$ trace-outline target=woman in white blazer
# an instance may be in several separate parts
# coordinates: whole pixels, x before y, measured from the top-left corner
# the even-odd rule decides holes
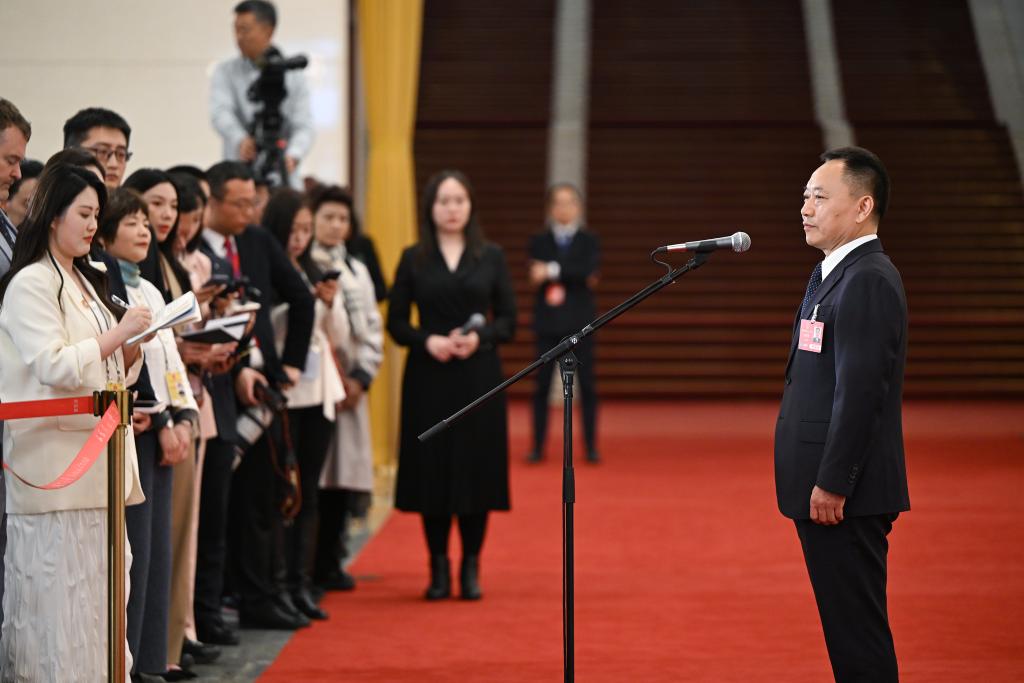
[[[107,546],[106,539],[107,478],[103,457],[77,481],[59,490],[38,490],[19,478],[41,487],[61,474],[86,442],[99,418],[89,415],[7,421],[4,436],[5,459],[17,476],[7,476],[8,528],[3,630],[0,639],[0,681],[106,681]],[[105,187],[93,172],[59,163],[43,171],[29,214],[19,232],[11,268],[0,282],[0,401],[10,402],[83,396],[107,388],[109,383],[133,384],[142,366],[139,346],[126,346],[126,340],[148,328],[152,313],[142,306],[126,310],[110,301],[105,275],[87,259],[106,196]],[[129,505],[142,501],[133,434],[127,430],[124,498]],[[131,553],[126,545],[126,565],[130,567]]]
[[[299,381],[287,390],[289,424],[293,444],[299,465],[302,503],[294,522],[285,532],[285,556],[287,589],[296,608],[311,619],[326,619],[327,615],[312,598],[310,560],[315,547],[319,508],[319,477],[334,432],[338,406],[345,398],[346,394],[330,342],[330,338],[349,334],[349,321],[335,278],[324,278],[325,273],[316,267],[308,257],[312,236],[312,214],[301,194],[289,188],[280,188],[269,198],[261,224],[278,239],[294,267],[316,298],[314,326],[304,371]],[[287,303],[274,308],[272,318],[278,350],[283,349],[287,329]]]
[[[320,482],[321,511],[314,574],[314,580],[326,589],[345,590],[354,588],[354,580],[339,567],[346,555],[345,536],[348,516],[354,512],[363,514],[368,506],[374,486],[374,466],[367,391],[378,371],[383,357],[383,322],[377,306],[373,281],[366,266],[346,251],[346,240],[358,232],[351,196],[339,186],[321,188],[312,198],[314,237],[311,255],[314,262],[322,271],[335,270],[339,272],[338,284],[349,319],[348,334],[332,335],[331,342],[341,366],[347,396],[337,417],[334,442],[326,460]]]

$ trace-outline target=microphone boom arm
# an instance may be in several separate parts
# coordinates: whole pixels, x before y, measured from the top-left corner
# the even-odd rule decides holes
[[[558,344],[544,353],[537,359],[506,380],[447,418],[442,420],[419,435],[417,440],[424,442],[430,439],[503,391],[540,367],[549,363],[574,348],[585,338],[663,288],[674,282],[685,274],[702,266],[710,258],[711,252],[698,252],[684,265],[669,272],[657,280],[600,316],[577,332],[566,337]]]

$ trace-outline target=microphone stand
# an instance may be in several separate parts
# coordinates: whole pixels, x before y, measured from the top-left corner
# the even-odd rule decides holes
[[[572,683],[574,679],[574,523],[575,484],[573,464],[572,421],[573,385],[578,362],[572,350],[583,339],[685,274],[703,265],[710,256],[710,252],[698,251],[685,265],[675,269],[660,261],[655,261],[669,268],[668,273],[613,308],[577,332],[565,338],[529,365],[452,415],[436,424],[418,436],[419,442],[425,442],[540,367],[558,359],[563,386],[563,479],[562,492],[563,514],[563,666],[565,683]]]

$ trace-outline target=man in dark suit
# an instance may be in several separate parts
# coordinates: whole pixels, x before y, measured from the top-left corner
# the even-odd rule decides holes
[[[559,183],[550,188],[547,195],[548,225],[546,230],[531,239],[529,246],[531,284],[537,288],[534,310],[534,330],[536,335],[538,355],[548,351],[565,337],[579,330],[597,316],[592,288],[596,283],[600,256],[598,239],[582,225],[582,195],[576,187],[568,183]],[[587,336],[575,347],[574,353],[578,361],[575,384],[582,396],[583,422],[587,462],[599,462],[596,439],[597,398],[595,384],[593,336]],[[536,462],[543,458],[548,416],[548,399],[552,378],[552,367],[545,367],[538,371],[533,403],[534,433],[533,449],[527,456],[527,461]]]
[[[240,599],[239,612],[242,625],[265,628],[292,629],[309,624],[309,620],[279,601],[274,580],[277,515],[277,482],[267,432],[246,451],[234,475],[230,472],[238,433],[234,424],[226,424],[237,415],[234,404],[219,386],[211,390],[220,434],[208,444],[203,473],[195,602],[198,635],[202,641],[222,642],[234,640],[221,621],[219,607],[226,538],[230,538],[232,574]],[[255,186],[250,169],[239,162],[220,162],[209,169],[211,222],[204,232],[201,247],[214,264],[214,273],[223,268],[236,278],[243,275],[248,279],[248,294],[261,304],[252,333],[257,343],[252,354],[261,358],[260,368],[237,367],[234,386],[238,401],[245,407],[258,403],[256,388],[260,383],[283,390],[298,380],[304,366],[314,319],[314,299],[276,240],[260,226],[250,225],[255,207]],[[288,302],[288,333],[280,357],[276,351],[270,312],[276,302]]]
[[[886,594],[888,535],[898,514],[909,509],[901,414],[902,391],[907,341],[907,307],[900,275],[884,252],[876,232],[888,205],[889,181],[885,167],[874,153],[848,146],[827,152],[806,185],[801,213],[806,243],[822,251],[826,258],[815,267],[796,319],[775,437],[775,470],[778,504],[783,515],[794,519],[818,607],[835,679],[839,683],[886,683],[898,681],[897,661],[888,620]]]
[[[20,165],[25,156],[28,141],[31,136],[31,126],[16,107],[6,99],[0,98],[0,202],[7,202],[11,185],[21,178]],[[6,496],[3,469],[3,422],[0,420],[0,628],[3,623],[3,611],[2,602],[4,590],[4,576],[3,557],[6,547]],[[0,208],[0,276],[4,275],[10,268],[16,237],[16,227],[11,222],[4,211]]]

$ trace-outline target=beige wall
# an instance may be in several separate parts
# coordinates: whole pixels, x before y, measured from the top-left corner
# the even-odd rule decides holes
[[[220,159],[221,143],[209,122],[207,99],[209,76],[216,62],[235,53],[232,25],[234,0],[0,0],[0,23],[4,37],[0,44],[0,95],[14,102],[34,126],[27,156],[44,160],[62,146],[62,123],[79,108],[102,105],[123,115],[132,127],[133,158],[128,171],[145,166],[165,167],[178,163],[194,163],[204,167]],[[303,167],[304,173],[347,184],[349,177],[349,67],[349,0],[278,0],[278,29],[274,39],[285,54],[306,53],[312,61],[306,72],[312,89],[314,119],[318,130],[315,146]]]

